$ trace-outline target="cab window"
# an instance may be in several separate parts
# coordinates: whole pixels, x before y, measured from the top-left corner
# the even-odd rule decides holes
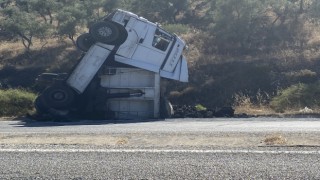
[[[166,51],[170,43],[172,38],[168,35],[166,33],[162,32],[158,29],[157,29],[154,36],[153,43],[152,41],[152,46],[162,51]]]

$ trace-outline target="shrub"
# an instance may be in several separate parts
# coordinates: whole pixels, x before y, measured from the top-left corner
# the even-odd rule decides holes
[[[196,110],[199,111],[206,111],[207,109],[207,108],[200,104],[197,104],[195,107]]]
[[[0,90],[0,116],[19,116],[24,115],[30,111],[33,110],[33,103],[36,97],[36,95],[32,93],[22,89],[10,89],[6,90]]]
[[[285,110],[292,109],[300,109],[307,106],[312,108],[320,106],[320,82],[316,82],[318,83],[310,84],[303,84],[301,83],[293,85],[281,91],[278,96],[274,97],[270,103],[272,109],[273,108],[275,111],[280,112],[284,112]]]
[[[189,32],[189,27],[187,25],[179,24],[166,24],[168,25],[163,25],[163,28],[168,31],[172,33],[181,34],[185,34]]]
[[[289,82],[294,82],[299,83],[297,82],[304,83],[312,83],[316,81],[317,79],[317,73],[312,71],[308,69],[302,69],[304,70],[294,71],[284,73],[285,76]]]

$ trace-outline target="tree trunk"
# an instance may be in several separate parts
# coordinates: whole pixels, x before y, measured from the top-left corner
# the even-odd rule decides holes
[[[76,45],[75,38],[74,40],[74,35],[72,34],[68,34],[69,39],[71,40],[74,45]]]
[[[53,17],[50,9],[48,7],[47,10],[50,20],[50,24],[53,24]]]
[[[30,50],[30,48],[32,44],[32,40],[33,36],[31,34],[29,38],[25,35],[21,33],[18,33],[18,35],[22,38],[22,42],[27,52],[31,51]]]
[[[302,14],[304,10],[304,0],[300,0],[300,9],[299,13]]]
[[[47,23],[47,19],[45,15],[45,14],[40,13],[40,16],[44,19],[45,23]]]

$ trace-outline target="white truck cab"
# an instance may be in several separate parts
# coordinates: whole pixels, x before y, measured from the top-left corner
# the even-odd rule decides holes
[[[187,63],[182,53],[186,46],[185,42],[175,34],[171,34],[163,29],[157,24],[151,22],[130,12],[119,10],[116,11],[107,16],[89,28],[89,34],[84,34],[78,38],[77,43],[78,47],[84,51],[88,51],[91,55],[90,51],[97,51],[92,49],[98,46],[105,49],[105,54],[109,55],[109,51],[116,50],[114,60],[121,63],[157,73],[159,73],[161,77],[176,80],[183,82],[188,82],[188,72]],[[97,46],[93,46],[94,43]]]
[[[182,58],[182,52],[186,45],[184,41],[177,36],[171,34],[160,28],[160,26],[151,22],[150,22],[145,19],[126,11],[117,10],[112,17],[112,21],[120,24],[124,26],[128,33],[128,38],[119,48],[116,55],[117,55],[116,60],[117,61],[134,66],[155,72],[159,72],[160,70],[166,72],[173,72],[177,65],[179,61],[183,61]]]

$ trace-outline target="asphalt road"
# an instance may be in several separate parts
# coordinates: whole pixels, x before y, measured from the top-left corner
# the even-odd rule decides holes
[[[0,167],[1,179],[103,179],[320,179],[320,168],[320,154],[292,154],[244,153],[234,152],[236,153],[184,152],[85,152],[64,152],[52,153],[27,152],[2,152],[0,158]]]
[[[0,179],[320,179],[320,119],[254,119],[173,119],[164,121],[136,122],[127,123],[123,122],[113,123],[103,121],[61,122],[8,121],[0,121]]]
[[[236,119],[231,119],[218,118],[214,119],[175,119],[144,122],[120,121],[116,122],[102,121],[85,121],[63,122],[51,122],[21,121],[0,121],[0,133],[87,133],[142,133],[153,133],[157,132],[164,133],[179,133],[177,132],[186,133],[190,133],[194,132],[199,133],[224,132],[301,132],[320,132],[320,119],[316,118],[298,118],[294,119],[284,118],[258,118]]]

